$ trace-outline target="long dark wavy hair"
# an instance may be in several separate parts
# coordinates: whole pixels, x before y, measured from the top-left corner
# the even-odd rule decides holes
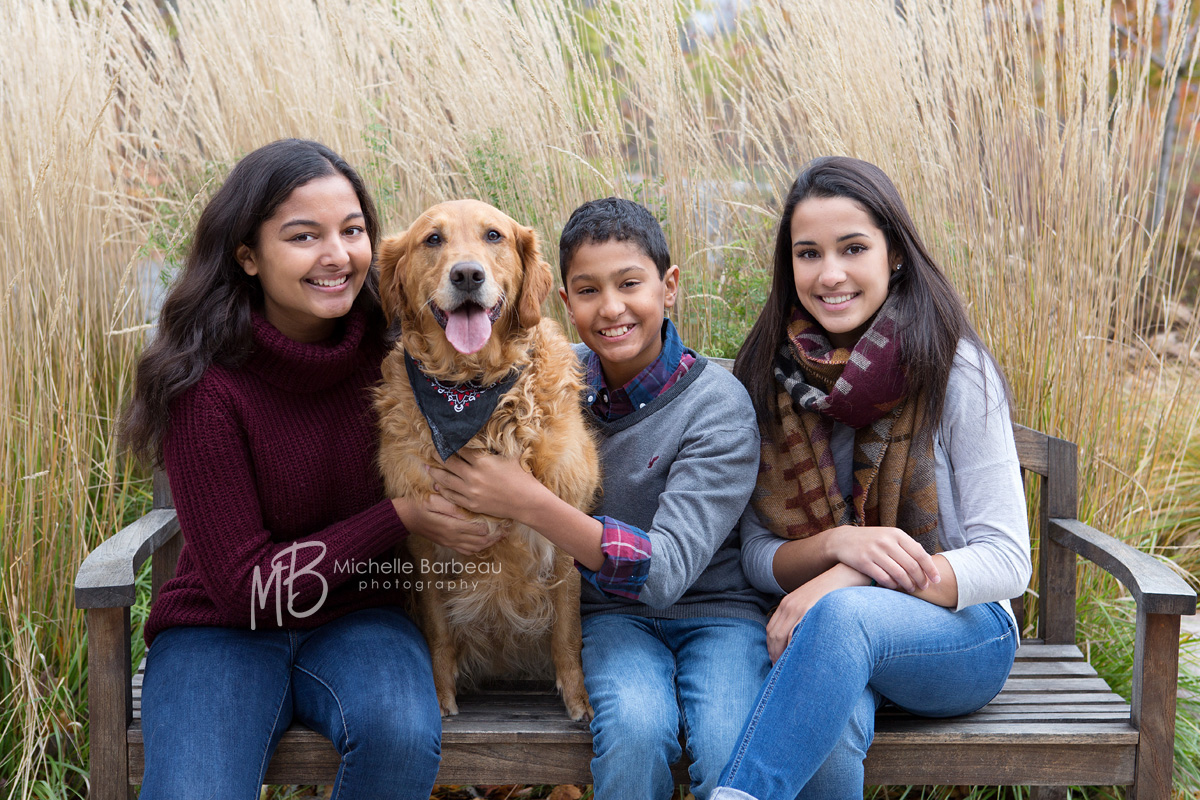
[[[774,359],[784,341],[791,313],[800,303],[794,280],[791,232],[792,217],[798,204],[809,198],[849,198],[862,206],[885,235],[892,264],[899,260],[903,267],[889,275],[889,297],[895,297],[900,320],[899,337],[900,354],[909,387],[921,387],[927,406],[921,436],[928,436],[941,418],[949,376],[960,339],[973,342],[1004,378],[998,366],[969,321],[960,298],[925,247],[895,186],[883,171],[871,163],[847,157],[821,157],[810,162],[793,183],[782,210],[775,245],[772,288],[763,309],[737,355],[733,371],[750,393],[760,427],[769,434],[776,434],[774,403],[779,388],[774,376]]]
[[[347,162],[323,144],[308,140],[283,139],[261,147],[240,160],[201,213],[183,269],[165,298],[155,336],[138,363],[133,397],[121,416],[120,441],[142,460],[160,464],[171,401],[197,382],[212,363],[235,367],[249,356],[253,347],[251,309],[262,308],[263,294],[259,278],[246,275],[235,255],[241,244],[256,249],[262,223],[271,217],[295,189],[315,179],[340,174],[349,181],[358,198],[374,253],[379,240],[378,213],[361,177]],[[367,311],[372,332],[382,331],[377,270],[373,264],[355,303]]]

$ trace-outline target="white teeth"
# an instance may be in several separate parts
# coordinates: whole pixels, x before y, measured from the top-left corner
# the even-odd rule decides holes
[[[315,285],[326,287],[336,287],[342,285],[347,282],[348,278],[347,274],[339,277],[330,279],[309,279],[309,282]]]
[[[820,298],[824,303],[833,305],[836,304],[840,304],[848,301],[856,295],[852,293],[848,294],[835,296],[827,296]]]
[[[618,327],[607,329],[600,331],[600,335],[607,337],[618,337],[632,330],[633,325],[626,325]]]

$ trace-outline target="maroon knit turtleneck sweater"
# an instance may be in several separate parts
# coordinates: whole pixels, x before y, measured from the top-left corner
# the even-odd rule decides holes
[[[379,381],[384,344],[365,330],[365,314],[356,307],[332,339],[312,345],[289,340],[257,313],[253,318],[255,351],[245,364],[235,369],[212,365],[199,382],[172,403],[163,456],[185,542],[175,577],[164,585],[144,629],[147,644],[165,628],[180,625],[250,628],[253,610],[255,630],[277,630],[276,595],[282,612],[282,628],[312,628],[359,608],[402,602],[399,575],[364,570],[372,556],[391,563],[390,549],[407,533],[385,493],[377,464],[378,436],[370,389]]]

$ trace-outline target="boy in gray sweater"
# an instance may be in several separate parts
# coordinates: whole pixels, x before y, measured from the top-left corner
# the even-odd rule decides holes
[[[594,518],[570,507],[513,464],[497,457],[452,458],[434,477],[447,498],[473,511],[512,518],[538,531],[575,558],[582,577],[583,668],[594,715],[593,781],[596,800],[669,798],[674,788],[669,766],[681,757],[680,730],[687,741],[693,794],[703,800],[712,792],[769,668],[765,643],[766,597],[749,585],[741,570],[738,520],[754,487],[759,461],[759,433],[749,395],[732,375],[684,346],[665,312],[675,304],[679,278],[660,226],[645,207],[610,197],[583,204],[571,216],[560,239],[561,296],[583,343],[576,348],[587,375],[587,406],[600,439],[604,492]]]

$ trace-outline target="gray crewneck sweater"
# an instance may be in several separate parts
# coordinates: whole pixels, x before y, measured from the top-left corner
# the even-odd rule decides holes
[[[1000,378],[989,360],[973,345],[961,341],[950,373],[941,421],[935,431],[934,448],[939,514],[939,539],[943,554],[953,568],[958,586],[958,610],[977,603],[999,601],[1012,613],[1007,599],[1022,595],[1031,577],[1030,545],[1024,492],[1005,394]],[[751,506],[742,520],[741,531],[744,542],[744,570],[754,586],[775,594],[783,593],[773,574],[774,553],[786,542],[764,527]],[[836,424],[832,444],[839,481],[850,474],[853,446],[853,430]]]
[[[759,460],[759,436],[751,401],[745,389],[731,374],[700,356],[676,384],[643,407],[612,422],[590,419],[599,434],[604,494],[594,514],[607,516],[638,527],[651,539],[650,570],[638,601],[607,595],[585,581],[582,587],[581,614],[623,613],[656,618],[735,617],[765,621],[769,599],[750,585],[741,568],[741,545],[737,525],[755,484]],[[581,362],[589,352],[584,345],[574,345]]]

